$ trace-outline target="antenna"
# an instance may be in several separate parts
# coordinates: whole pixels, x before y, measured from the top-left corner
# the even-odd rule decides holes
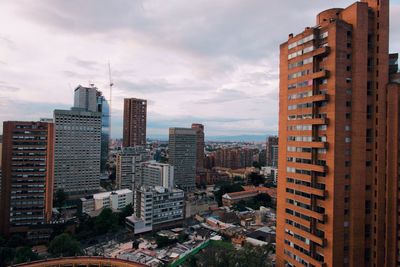
[[[114,84],[112,81],[111,71],[111,67],[110,62],[108,62],[109,78],[109,88],[110,92],[109,99],[109,133],[110,145],[111,143],[111,124],[112,106],[112,88]]]

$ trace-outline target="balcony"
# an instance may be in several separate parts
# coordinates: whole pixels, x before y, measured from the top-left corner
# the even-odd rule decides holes
[[[288,100],[288,105],[299,104],[304,103],[315,102],[328,101],[329,99],[329,95],[327,94],[314,94],[314,95],[307,97],[290,100]]]
[[[320,70],[322,71],[315,72],[312,74],[311,75],[311,79],[327,78],[329,74],[329,71],[325,70]]]
[[[312,52],[312,56],[316,57],[317,56],[324,56],[328,54],[329,54],[330,50],[330,47],[328,46],[324,46],[326,47],[321,47],[317,49]]]
[[[303,163],[291,162],[287,162],[287,166],[296,168],[308,170],[318,172],[326,172],[327,170],[327,166],[324,166],[312,164]]]
[[[290,125],[304,124],[321,125],[327,125],[329,121],[329,119],[325,117],[319,117],[315,116],[314,118],[310,118],[294,120],[288,120],[287,124]]]
[[[311,142],[293,141],[288,141],[287,144],[289,146],[303,147],[316,148],[328,148],[328,143],[326,142]]]
[[[311,194],[323,197],[326,197],[327,195],[327,191],[325,190],[316,188],[303,185],[296,184],[292,183],[288,183],[287,182],[286,187],[291,189],[305,192]]]

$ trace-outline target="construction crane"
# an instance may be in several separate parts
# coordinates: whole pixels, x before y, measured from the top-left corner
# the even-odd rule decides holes
[[[114,83],[112,81],[111,71],[111,67],[110,62],[108,62],[109,78],[109,91],[110,89],[109,96],[109,138],[110,142],[109,142],[111,145],[111,127],[112,107],[112,89],[114,85]]]

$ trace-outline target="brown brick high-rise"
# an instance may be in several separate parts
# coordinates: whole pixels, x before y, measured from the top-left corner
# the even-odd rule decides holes
[[[317,26],[305,29],[300,35],[289,35],[289,40],[280,46],[279,178],[278,187],[277,255],[277,266],[399,266],[398,195],[398,165],[399,89],[397,85],[389,84],[389,65],[388,54],[389,32],[389,0],[363,0],[343,9],[329,9],[317,15]]]
[[[142,146],[146,145],[146,132],[147,110],[147,100],[138,99],[134,98],[125,98],[124,101],[124,107],[123,130],[123,146],[125,147]]]
[[[0,208],[0,233],[6,236],[18,232],[27,233],[30,228],[42,225],[50,221],[52,213],[53,190],[54,146],[54,128],[53,123],[39,122],[22,122],[8,121],[3,123],[2,180]]]

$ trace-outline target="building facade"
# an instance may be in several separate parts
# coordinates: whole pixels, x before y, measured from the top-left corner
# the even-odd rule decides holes
[[[196,123],[193,123],[190,127],[196,131],[196,173],[202,173],[204,170],[204,160],[205,156],[204,151],[205,143],[204,138],[205,140],[204,129],[204,125]]]
[[[98,191],[100,184],[101,135],[101,113],[88,111],[84,109],[74,108],[70,110],[54,110],[55,134],[55,166],[54,170],[55,182],[55,190],[62,189],[69,195],[83,195],[93,193]]]
[[[0,233],[6,236],[18,232],[25,233],[29,232],[31,228],[45,224],[51,220],[52,212],[53,196],[54,160],[53,156],[54,150],[54,127],[53,123],[33,122],[8,121],[3,123],[2,179],[0,209]]]
[[[196,144],[196,140],[197,135],[195,130],[190,128],[169,128],[169,142],[168,146],[169,152],[169,162],[174,168],[174,174],[175,184],[186,191],[190,190],[195,188],[196,174]]]
[[[266,152],[265,150],[266,156],[266,166],[268,166],[277,167],[278,163],[278,140],[279,140],[278,136],[270,136],[267,138],[266,147]]]
[[[127,147],[123,148],[121,152],[116,155],[116,184],[118,189],[129,189],[133,190],[136,184],[138,185],[140,182],[140,178],[138,177],[140,164],[149,160],[150,158],[150,153],[142,146],[137,146],[135,147]]]
[[[121,210],[130,204],[133,204],[133,191],[128,189],[120,189],[122,190],[117,190],[115,191],[98,193],[93,195],[94,205],[94,210],[98,210],[106,208],[109,208],[115,210]]]
[[[144,146],[146,145],[146,135],[147,113],[147,100],[132,98],[125,98],[124,101],[124,106],[123,129],[123,147]]]
[[[109,152],[110,130],[111,117],[110,116],[110,110],[108,102],[101,92],[93,85],[90,87],[84,87],[80,85],[74,90],[74,107],[77,108],[92,112],[97,112],[101,113],[101,152],[100,167],[101,173],[106,173],[106,166],[108,159]]]
[[[389,57],[388,53],[389,33],[389,0],[363,0],[343,9],[338,8],[326,10],[317,16],[317,25],[306,29],[298,35],[289,34],[289,40],[280,46],[279,178],[278,183],[277,266],[399,266],[397,200],[398,160],[397,132],[398,128],[398,85],[389,85]]]
[[[180,222],[184,219],[184,191],[179,189],[169,189],[157,186],[155,187],[143,187],[136,189],[134,201],[134,214],[131,216],[126,218],[126,225],[136,234],[146,232],[174,225]]]
[[[140,181],[140,185],[147,186],[161,186],[167,188],[174,188],[174,167],[168,164],[163,163],[159,163],[155,161],[148,161],[140,164],[139,167],[139,171],[138,176]]]

